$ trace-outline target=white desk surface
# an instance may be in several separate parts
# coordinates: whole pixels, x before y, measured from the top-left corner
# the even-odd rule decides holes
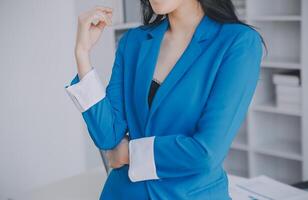
[[[106,179],[106,175],[105,171],[103,167],[99,167],[72,177],[66,178],[60,181],[55,182],[26,193],[24,194],[20,194],[17,196],[10,198],[13,200],[58,200],[98,200]],[[234,182],[246,179],[246,178],[236,176],[228,174],[229,181]]]

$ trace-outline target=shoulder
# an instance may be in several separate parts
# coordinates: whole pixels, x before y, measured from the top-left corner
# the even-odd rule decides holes
[[[262,40],[261,36],[259,32],[253,28],[247,25],[239,23],[224,23],[222,26],[221,31],[220,33],[221,37],[225,38],[231,41],[231,45],[242,44],[243,46],[256,45],[260,46],[262,42]]]
[[[134,33],[134,34],[141,35],[145,34],[149,31],[155,27],[156,26],[151,24],[147,25],[142,24],[138,26],[130,29],[130,31]]]
[[[122,35],[119,40],[117,45],[121,51],[125,52],[127,54],[132,54],[138,50],[142,42],[143,41],[148,37],[148,33],[151,29],[155,27],[155,25],[144,25],[142,24],[135,27],[128,28]]]
[[[141,44],[148,35],[148,31],[153,27],[151,26],[143,25],[139,25],[139,26],[127,28],[125,32],[123,32],[117,42],[116,47],[117,53],[124,55],[125,58],[128,59],[134,58],[137,54],[136,52],[138,52]]]
[[[223,25],[221,32],[221,37],[226,37],[226,40],[228,40],[228,44],[225,50],[223,58],[225,63],[229,63],[220,69],[223,70],[227,70],[235,75],[238,70],[238,76],[242,76],[245,72],[247,76],[256,76],[256,72],[252,69],[259,70],[260,65],[260,61],[262,60],[263,51],[262,44],[262,38],[259,32],[253,28],[247,25],[238,23],[230,24],[232,23],[227,23]]]
[[[147,25],[142,24],[135,27],[130,28],[122,35],[127,37],[127,40],[137,42],[143,40],[146,36],[147,38],[147,33],[159,24],[159,23],[155,24],[151,24]]]
[[[260,33],[253,27],[240,23],[222,23],[220,30],[215,38],[216,44],[223,53],[225,58],[229,56],[242,57],[250,55],[254,55],[258,58],[263,55],[263,50],[262,37]]]

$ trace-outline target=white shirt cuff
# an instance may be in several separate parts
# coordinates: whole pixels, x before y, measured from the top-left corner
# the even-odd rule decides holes
[[[157,177],[155,162],[154,157],[154,142],[155,136],[150,136],[152,137],[147,137],[135,139],[129,141],[129,168],[128,173],[129,177],[132,182],[147,180],[154,179],[159,179],[158,175]]]
[[[105,97],[105,87],[102,83],[95,68],[92,68],[78,83],[71,85],[65,86],[65,89],[67,93],[70,97],[80,112],[83,112],[87,110]]]

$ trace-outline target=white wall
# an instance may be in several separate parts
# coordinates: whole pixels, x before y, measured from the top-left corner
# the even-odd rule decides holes
[[[58,0],[49,1],[37,0],[19,1],[15,0],[0,0],[0,23],[1,27],[0,36],[0,107],[1,111],[0,118],[0,196],[13,196],[21,191],[25,191],[56,180],[82,172],[88,169],[102,164],[97,150],[87,132],[81,115],[77,110],[65,92],[64,86],[69,83],[77,71],[73,52],[77,27],[76,16],[85,7],[81,1],[68,0],[64,1]],[[110,75],[113,58],[113,52],[107,49],[111,42],[104,38],[108,37],[108,30],[106,30],[92,54],[92,62],[102,74],[102,79],[106,84]],[[102,3],[100,1],[84,1],[89,6]]]

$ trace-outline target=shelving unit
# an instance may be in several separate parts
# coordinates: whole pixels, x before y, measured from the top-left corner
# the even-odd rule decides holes
[[[245,15],[240,17],[247,23],[256,26],[263,36],[268,46],[268,56],[262,61],[260,79],[246,118],[232,145],[231,149],[224,163],[226,170],[230,173],[247,177],[252,177],[264,174],[282,182],[290,184],[301,181],[308,180],[308,164],[307,131],[308,115],[307,117],[308,98],[306,93],[302,92],[302,108],[300,111],[296,110],[284,109],[278,108],[275,103],[275,87],[272,81],[273,74],[287,69],[294,70],[299,70],[301,79],[302,91],[308,91],[307,69],[308,65],[308,42],[308,1],[304,0],[233,0],[236,1],[245,1]],[[242,163],[241,167],[233,160],[237,160]]]
[[[233,0],[235,4],[239,18],[245,22],[256,27],[258,31],[262,34],[268,47],[268,54],[261,63],[261,73],[257,88],[245,120],[237,135],[225,160],[224,166],[228,173],[248,177],[252,177],[264,174],[269,176],[277,180],[290,184],[308,179],[308,132],[308,17],[308,0]],[[277,107],[275,101],[275,87],[272,81],[272,75],[287,69],[300,71],[302,91],[307,91],[302,94],[302,107],[301,111],[282,108]],[[123,22],[112,27],[113,31],[114,49],[116,49],[117,43],[123,32],[130,28],[135,27],[141,24],[141,18],[139,22]],[[130,13],[138,12],[139,7],[134,11],[130,11]]]

